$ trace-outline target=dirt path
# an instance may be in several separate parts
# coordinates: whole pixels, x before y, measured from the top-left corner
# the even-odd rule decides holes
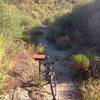
[[[69,61],[65,60],[61,61],[62,60],[58,60],[60,61],[53,66],[54,68],[55,66],[55,71],[57,78],[57,100],[78,100],[75,94],[76,94],[76,92],[73,81],[72,80],[72,72],[70,66]],[[45,46],[46,46],[46,54],[50,57],[50,61],[54,61],[55,59],[62,59],[69,56],[70,55],[70,51],[59,51],[55,49],[52,45],[53,44],[51,44],[47,41],[45,37],[47,35],[42,35],[44,36],[40,37],[39,42]],[[50,94],[46,94],[46,97],[48,97],[48,100],[52,100],[52,96]],[[50,92],[50,89],[48,85],[46,86],[45,87],[47,92]]]

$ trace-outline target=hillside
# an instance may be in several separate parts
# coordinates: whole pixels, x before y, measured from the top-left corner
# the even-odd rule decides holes
[[[100,93],[99,95],[100,88],[100,53],[100,27],[99,29],[100,23],[100,10],[99,12],[100,4],[100,0],[0,0],[0,100],[59,100],[100,100]],[[37,57],[45,57],[46,54],[47,58],[42,59],[40,63],[37,61],[41,58],[35,58]],[[39,64],[43,64],[40,69]]]

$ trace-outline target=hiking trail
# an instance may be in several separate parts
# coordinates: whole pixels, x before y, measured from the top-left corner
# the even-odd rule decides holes
[[[59,100],[81,100],[77,98],[76,93],[77,95],[77,90],[75,88],[75,84],[72,80],[72,71],[70,67],[70,62],[66,60],[60,60],[70,56],[70,52],[69,50],[67,51],[62,51],[56,50],[54,46],[53,47],[52,43],[48,42],[46,38],[47,33],[45,31],[42,37],[41,35],[39,39],[39,43],[40,43],[46,47],[46,53],[49,57],[51,62],[56,60],[55,59],[59,60],[58,61],[58,63],[54,64],[53,67],[55,68],[55,72],[57,77],[57,94],[56,99]],[[46,94],[45,92],[46,97],[48,97],[48,100],[52,100],[52,95],[48,94],[49,92],[50,94],[50,89],[49,85],[46,85],[45,88],[47,92]]]

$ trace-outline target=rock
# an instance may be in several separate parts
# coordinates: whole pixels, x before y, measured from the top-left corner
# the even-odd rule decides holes
[[[39,91],[34,91],[36,92],[30,93],[30,97],[34,100],[40,100],[44,97],[43,96]],[[44,99],[43,98],[43,100],[44,100]]]
[[[20,88],[18,88],[14,91],[12,91],[8,94],[6,94],[4,100],[12,100],[12,96],[13,98],[13,100],[31,100],[31,99],[28,95],[28,91],[25,90]]]

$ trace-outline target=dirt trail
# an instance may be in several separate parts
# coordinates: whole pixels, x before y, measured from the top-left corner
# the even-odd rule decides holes
[[[76,91],[75,90],[74,84],[72,80],[72,73],[69,62],[70,61],[62,60],[63,61],[59,60],[60,61],[53,66],[54,68],[55,66],[55,71],[57,78],[57,100],[78,100],[75,94]],[[40,37],[39,42],[45,46],[46,46],[46,54],[50,57],[50,61],[54,61],[56,59],[62,59],[69,56],[70,55],[70,51],[59,51],[54,48],[52,44],[47,41],[45,37],[46,37],[45,33],[44,35]],[[50,94],[46,94],[46,97],[48,97],[48,100],[52,100],[52,96]],[[45,87],[47,92],[50,92],[50,89],[48,85],[46,86]]]

